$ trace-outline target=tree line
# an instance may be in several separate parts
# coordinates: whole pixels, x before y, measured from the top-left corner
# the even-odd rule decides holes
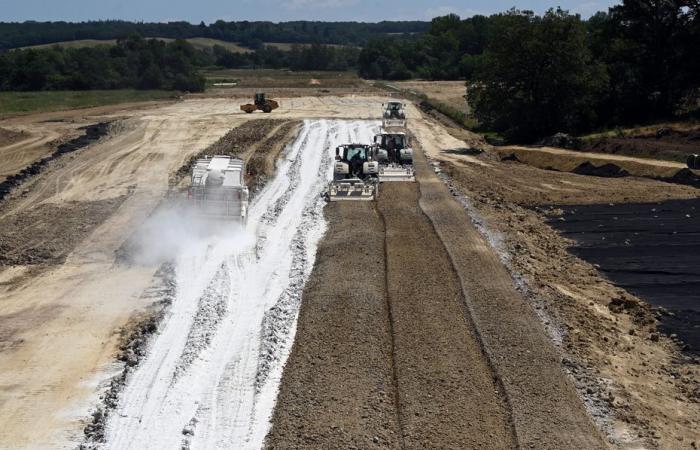
[[[512,141],[530,141],[559,131],[578,133],[598,128],[637,123],[673,117],[698,109],[700,93],[700,4],[683,0],[624,0],[621,4],[586,20],[560,9],[553,9],[540,16],[528,11],[513,10],[488,17],[476,16],[463,20],[454,14],[434,19],[426,33],[417,39],[372,39],[359,55],[359,75],[368,78],[401,79],[416,77],[431,79],[467,79],[468,99],[475,116],[484,128],[499,132]]]
[[[233,52],[218,44],[211,48],[197,49],[185,40],[178,40],[167,42],[155,39],[146,39],[133,35],[126,39],[117,40],[116,45],[103,45],[92,47],[64,48],[58,45],[39,49],[22,49],[0,52],[0,91],[75,90],[134,88],[139,89],[160,89],[199,92],[205,89],[205,80],[199,73],[200,69],[214,67],[237,69],[242,68],[263,68],[301,70],[333,70],[342,71],[355,69],[360,50],[354,47],[339,47],[320,44],[304,45],[294,45],[287,51],[265,46],[246,53]]]
[[[186,22],[150,23],[119,21],[95,21],[75,23],[65,22],[44,22],[0,23],[0,50],[67,41],[86,39],[106,40],[123,38],[130,35],[179,39],[201,37],[217,39],[229,42],[241,43],[252,48],[259,48],[262,42],[337,44],[351,46],[363,46],[370,37],[391,34],[411,34],[424,32],[428,26],[428,22],[414,21],[387,21],[375,23],[298,21],[277,23],[269,22],[251,22],[247,21],[229,22],[220,20],[208,25],[203,22],[197,25]]]
[[[183,40],[176,40],[168,43],[157,40],[144,40],[136,35],[117,42],[114,46],[67,48],[56,46],[46,49],[36,49],[18,50],[0,53],[0,90],[10,91],[119,89],[124,88],[175,90],[197,92],[204,90],[205,81],[196,68],[206,63],[205,55]]]

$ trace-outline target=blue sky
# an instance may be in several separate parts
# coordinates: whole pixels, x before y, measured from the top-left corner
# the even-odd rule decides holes
[[[40,0],[0,0],[0,21],[49,20],[77,21],[95,19],[117,19],[151,21],[185,20],[197,23],[202,20],[208,23],[218,19],[231,20],[269,20],[274,21],[297,20],[350,20],[374,22],[382,20],[427,20],[435,16],[453,12],[465,17],[477,14],[489,14],[506,10],[514,6],[520,9],[529,9],[539,13],[553,6],[559,6],[587,17],[599,10],[604,10],[616,2],[609,0],[585,0],[581,2],[570,0],[534,0],[520,1],[516,4],[511,0],[474,0],[470,2],[451,0],[267,0]]]

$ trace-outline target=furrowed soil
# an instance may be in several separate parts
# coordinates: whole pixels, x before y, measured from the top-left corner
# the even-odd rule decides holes
[[[392,337],[385,288],[384,227],[380,216],[372,203],[331,203],[324,210],[330,231],[320,243],[313,272],[305,288],[292,352],[286,365],[272,421],[273,427],[265,441],[269,449],[293,449],[400,448],[400,440],[392,359]]]
[[[396,400],[393,406],[399,442],[385,442],[378,436],[373,442],[391,448],[607,448],[562,365],[561,359],[532,308],[516,290],[512,278],[494,252],[470,222],[462,206],[455,201],[441,180],[431,173],[426,160],[419,156],[415,160],[419,183],[386,183],[381,186],[377,209],[384,220],[385,287],[378,286],[375,278],[338,278],[328,273],[345,273],[344,269],[326,269],[327,265],[382,258],[380,247],[368,247],[359,239],[344,239],[342,256],[321,251],[302,305],[308,305],[320,289],[374,289],[374,305],[384,295],[387,305],[382,318],[389,336],[375,342],[391,346],[381,350],[390,351]],[[272,429],[267,442],[269,448],[310,446],[316,448],[362,447],[368,435],[342,425],[350,399],[327,392],[346,392],[349,381],[343,376],[324,378],[328,368],[316,361],[334,361],[340,370],[350,365],[345,361],[353,352],[329,344],[339,332],[343,342],[362,342],[367,331],[357,325],[365,323],[364,315],[345,307],[345,295],[332,291],[324,296],[324,308],[302,309],[294,348],[284,374]],[[321,244],[322,249],[340,237],[346,229],[356,229],[355,209],[368,207],[342,203],[327,206],[327,214],[342,213],[340,221],[333,220],[331,230],[339,230],[341,235],[328,235]],[[360,378],[368,386],[386,385],[386,367],[379,378],[375,370],[370,379]],[[326,319],[328,313],[344,315],[344,322]],[[323,378],[322,387],[309,381]],[[315,431],[305,433],[308,423]],[[318,348],[324,357],[314,356]],[[356,414],[367,408],[354,408]],[[377,229],[373,221],[368,229]],[[333,433],[339,427],[344,433]]]
[[[619,203],[638,203],[697,198],[699,192],[693,188],[635,177],[604,178],[549,171],[516,162],[501,162],[487,151],[474,162],[442,159],[439,166],[446,175],[454,195],[463,202],[473,221],[499,255],[527,301],[534,306],[537,314],[564,358],[564,364],[597,424],[616,448],[692,448],[700,439],[698,391],[699,365],[681,354],[677,343],[657,331],[659,313],[643,301],[609,281],[596,267],[572,255],[567,249],[573,244],[546,224],[559,210],[556,205],[605,204],[612,208]],[[667,162],[649,162],[662,168]]]
[[[378,208],[384,218],[386,230],[385,244],[387,263],[387,287],[394,340],[394,353],[399,415],[404,448],[475,448],[508,449],[516,446],[508,403],[483,351],[464,298],[458,276],[445,249],[432,224],[419,205],[420,193],[418,183],[384,183],[378,202]]]

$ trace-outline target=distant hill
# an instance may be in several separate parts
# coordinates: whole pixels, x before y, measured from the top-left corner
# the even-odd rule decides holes
[[[117,39],[111,39],[100,40],[96,39],[81,39],[79,40],[64,41],[20,47],[23,49],[42,49],[49,48],[56,45],[65,48],[95,47],[102,45],[116,45]],[[255,50],[245,47],[237,43],[208,38],[201,38],[186,38],[185,40],[191,44],[195,48],[199,50],[209,49],[217,45],[235,53],[249,53]],[[279,42],[266,42],[262,44],[266,47],[276,48],[283,51],[290,51],[294,45],[299,45],[306,48],[312,44],[283,43]],[[171,42],[176,39],[171,38],[156,37],[152,38],[166,42]],[[327,44],[332,47],[339,47],[339,44]]]
[[[81,39],[79,40],[66,41],[20,47],[23,49],[43,49],[55,46],[66,48],[71,48],[94,47],[102,45],[106,45],[111,46],[116,45],[117,39],[111,39],[100,40],[96,39]],[[206,38],[189,38],[184,39],[197,49],[206,49],[211,48],[217,45],[221,46],[234,53],[246,53],[254,51],[236,43],[221,41],[221,40]],[[171,42],[176,39],[171,38],[154,37],[158,40],[166,42]],[[273,46],[277,44],[265,44]],[[284,45],[293,45],[291,44],[281,44]]]
[[[302,21],[275,23],[269,22],[232,22],[218,21],[209,25],[202,23],[196,25],[186,22],[152,23],[139,23],[123,21],[98,21],[74,23],[64,22],[40,22],[28,21],[20,23],[0,22],[0,50],[59,43],[63,45],[91,45],[137,34],[145,37],[171,39],[206,39],[238,44],[242,47],[251,48],[258,48],[266,43],[287,44],[308,44],[315,43],[356,46],[362,46],[373,37],[384,35],[405,35],[409,36],[425,32],[429,26],[429,22],[413,21],[368,23],[352,22],[320,22]]]

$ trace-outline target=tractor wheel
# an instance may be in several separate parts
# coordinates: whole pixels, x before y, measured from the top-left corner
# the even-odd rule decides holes
[[[264,113],[270,113],[272,112],[272,108],[271,106],[266,104],[267,105],[264,105],[262,109]]]

